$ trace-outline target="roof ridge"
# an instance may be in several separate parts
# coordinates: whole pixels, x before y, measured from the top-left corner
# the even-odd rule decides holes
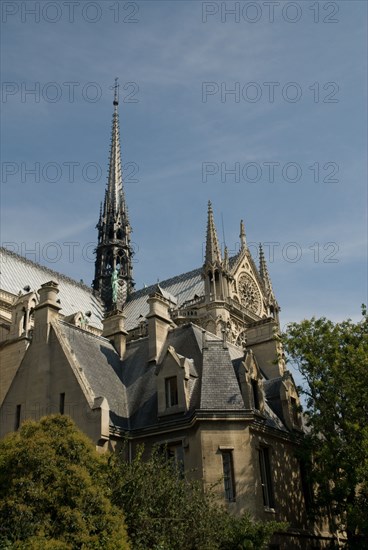
[[[133,300],[137,297],[147,294],[152,290],[153,291],[157,286],[158,283],[162,289],[165,290],[164,286],[169,286],[175,282],[180,278],[189,278],[196,274],[199,274],[202,270],[201,266],[200,268],[196,268],[192,270],[172,277],[163,281],[156,283],[150,285],[144,288],[138,290],[132,293],[129,301]]]
[[[170,286],[176,282],[180,279],[188,279],[196,275],[201,273],[203,268],[199,267],[191,270],[174,276],[159,282],[150,285],[144,288],[137,290],[132,293],[129,301],[133,301],[136,298],[149,293],[152,289],[152,291],[157,287],[157,283],[164,290],[166,286]],[[237,257],[239,253],[229,258],[230,263]]]
[[[56,276],[63,281],[73,284],[78,287],[89,292],[91,294],[93,294],[92,288],[87,285],[57,271],[43,265],[27,258],[8,249],[0,245],[0,251],[6,254],[18,259],[27,265],[31,265],[48,273]]]
[[[100,335],[98,335],[92,332],[72,324],[62,319],[58,319],[58,323],[70,327],[75,330],[87,335],[87,336],[91,336],[94,338],[102,340],[105,342],[111,343],[109,339]]]

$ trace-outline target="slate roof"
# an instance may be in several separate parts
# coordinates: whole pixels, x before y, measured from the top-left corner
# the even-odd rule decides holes
[[[200,297],[204,295],[204,280],[202,277],[203,267],[196,269],[160,282],[159,287],[168,294],[168,300],[171,296],[175,297],[177,303],[172,304],[179,307],[185,302],[192,299],[196,296]],[[157,287],[157,283],[133,293],[124,308],[124,313],[126,316],[126,328],[128,331],[138,326],[139,322],[148,315],[149,309],[147,301],[150,294],[154,292]],[[229,258],[229,264],[230,270],[236,265],[242,255],[242,250],[235,255]],[[247,257],[251,262],[257,277],[259,278],[258,272],[249,252],[247,252]]]
[[[92,334],[60,320],[59,325],[62,335],[66,340],[96,397],[106,397],[110,408],[110,425],[115,428],[133,431],[159,425],[162,420],[157,415],[157,364],[148,362],[148,336],[128,343],[123,362],[119,357],[114,348],[107,339]],[[190,397],[189,409],[187,413],[178,413],[181,419],[191,416],[195,410],[228,411],[245,411],[237,376],[238,367],[244,352],[232,344],[224,349],[222,340],[211,334],[206,332],[206,346],[202,351],[203,341],[202,329],[190,323],[169,331],[161,356],[163,358],[171,345],[177,354],[191,360]],[[272,397],[277,394],[277,387],[281,379],[264,381],[265,391],[271,398],[271,403],[266,403],[265,409],[266,425],[285,431],[285,427],[274,409]]]
[[[157,410],[157,386],[156,365],[148,362],[148,337],[133,341],[128,344],[122,367],[122,379],[128,395],[128,406],[130,413],[130,429],[140,429],[158,423]],[[199,336],[202,330],[192,325],[185,325],[169,332],[161,356],[165,355],[169,346],[173,346],[177,354],[193,360],[193,366],[195,374],[200,374],[202,358]],[[192,382],[190,394],[189,416],[194,410],[199,407],[199,389],[200,381],[197,377]]]
[[[206,346],[203,350],[202,385],[201,386],[201,409],[222,410],[235,410],[244,409],[244,404],[228,348],[224,348],[222,341],[210,339],[206,341]]]
[[[51,280],[53,280],[59,284],[59,296],[62,308],[61,313],[66,316],[79,311],[83,313],[91,310],[90,324],[97,328],[102,329],[102,318],[103,316],[101,304],[97,298],[93,296],[91,288],[55,271],[16,254],[0,246],[1,278],[1,288],[10,293],[16,295],[27,285],[31,286],[31,290],[38,291],[41,285]]]
[[[202,277],[202,267],[196,269],[160,282],[158,287],[167,293],[169,300],[171,295],[175,297],[176,301],[174,305],[180,307],[185,302],[192,299],[196,296],[200,297],[204,295],[204,281]],[[147,301],[150,294],[154,292],[157,287],[157,283],[137,291],[132,294],[124,309],[124,313],[127,317],[126,322],[126,329],[130,330],[138,326],[139,322],[148,315],[149,309]],[[229,259],[229,265],[231,269],[236,263],[241,253],[239,253]]]
[[[128,400],[125,386],[122,382],[122,363],[112,344],[107,339],[92,334],[79,328],[59,320],[59,325],[62,335],[67,341],[79,365],[87,379],[92,390],[96,397],[106,397],[112,414],[112,424],[123,425],[127,427],[128,409]]]
[[[202,272],[202,267],[166,280],[159,283],[160,288],[176,298],[178,307],[186,301],[191,299],[196,295],[200,296],[204,294],[204,281],[201,276]],[[154,292],[157,287],[157,283],[135,292],[124,307],[124,313],[126,316],[126,330],[134,329],[139,323],[139,321],[147,315],[149,311],[147,300],[150,294]]]
[[[109,404],[111,425],[128,430],[140,429],[157,424],[156,364],[148,363],[148,337],[128,343],[125,357],[123,362],[107,339],[92,334],[60,320],[63,336],[68,342],[96,397],[105,397]],[[243,350],[231,344],[223,348],[222,340],[207,332],[207,347],[202,355],[202,329],[190,323],[170,331],[162,353],[166,353],[168,347],[173,346],[177,354],[193,360],[191,368],[194,375],[190,380],[190,404],[188,416],[196,409],[219,410],[245,410],[237,378],[238,369],[243,356]],[[102,306],[89,287],[72,279],[0,247],[1,261],[1,288],[15,295],[26,285],[37,291],[46,281],[55,280],[59,285],[59,295],[62,308],[61,313],[66,316],[79,311],[91,311],[90,325],[102,329]],[[204,282],[202,278],[202,267],[159,283],[160,291],[180,306],[186,301],[204,294]],[[284,430],[282,410],[279,400],[281,379],[263,380],[267,401],[265,409],[268,425]],[[134,293],[125,308],[126,326],[128,330],[138,325],[141,316],[145,317],[148,312],[147,297],[157,290],[157,283]],[[235,266],[240,254],[230,259],[230,265]]]
[[[264,381],[264,388],[267,400],[272,410],[277,416],[278,418],[283,419],[283,412],[281,403],[280,398],[280,391],[283,381],[282,377],[276,378]]]
[[[126,354],[122,362],[114,348],[107,339],[92,334],[60,320],[59,325],[63,336],[66,340],[96,397],[106,397],[110,408],[110,425],[126,430],[141,429],[158,423],[157,410],[157,389],[156,364],[148,362],[148,337],[133,341],[128,344]],[[165,345],[164,353],[170,345],[175,348],[176,352],[193,361],[194,375],[201,369],[201,353],[199,345],[199,328],[187,325],[170,332]],[[199,407],[199,378],[192,381],[191,391],[190,412]]]
[[[59,296],[62,308],[61,314],[67,316],[80,311],[84,313],[91,310],[90,325],[102,330],[103,307],[100,301],[94,296],[91,288],[84,284],[8,250],[0,246],[1,276],[1,282],[0,287],[7,292],[17,295],[28,284],[32,290],[38,291],[41,285],[52,279],[59,284]],[[174,297],[173,305],[180,305],[184,302],[191,299],[196,295],[204,295],[204,283],[201,277],[202,267],[163,281],[158,284],[167,298]],[[149,294],[153,293],[157,287],[157,283],[133,293],[123,312],[126,316],[126,329],[130,330],[138,325],[140,320],[148,314],[149,308],[147,301]]]
[[[0,246],[1,270],[1,289],[16,295],[27,285],[37,292],[41,285],[52,279],[59,284],[59,296],[62,308],[61,315],[67,316],[80,311],[84,313],[91,310],[90,325],[102,330],[103,307],[98,298],[93,295],[92,288],[73,279],[21,256]],[[172,300],[173,306],[180,306],[185,302],[195,297],[204,295],[204,281],[202,277],[202,267],[168,279],[159,283],[159,287],[165,297]],[[149,311],[147,300],[150,294],[156,291],[158,285],[156,283],[133,293],[124,308],[126,331],[137,327],[142,319],[146,317]],[[229,263],[231,269],[238,260],[240,253],[230,258]]]

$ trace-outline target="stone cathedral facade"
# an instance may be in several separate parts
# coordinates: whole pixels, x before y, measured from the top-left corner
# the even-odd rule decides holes
[[[205,260],[199,268],[140,290],[134,290],[132,263],[131,231],[123,188],[119,131],[118,90],[115,86],[108,182],[97,226],[98,233],[94,281],[89,287],[2,248],[0,307],[1,337],[0,406],[0,435],[16,430],[24,420],[57,412],[70,415],[101,451],[118,449],[126,438],[130,454],[142,441],[148,449],[155,444],[164,444],[182,469],[201,479],[208,486],[222,480],[217,486],[219,501],[236,514],[249,510],[256,519],[289,521],[289,532],[274,537],[273,549],[326,548],[330,538],[322,527],[311,523],[307,518],[308,492],[296,451],[302,428],[298,394],[291,374],[286,370],[281,349],[275,336],[279,330],[279,309],[262,249],[256,266],[247,245],[244,223],[240,222],[240,251],[231,257],[220,249],[212,206],[208,203]]]

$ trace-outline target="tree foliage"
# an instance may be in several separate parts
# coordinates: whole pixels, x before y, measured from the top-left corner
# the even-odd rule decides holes
[[[0,548],[32,550],[106,549],[111,550],[123,550],[129,548],[122,513],[111,504],[105,482],[106,470],[105,459],[99,456],[89,439],[76,429],[72,421],[65,416],[58,415],[44,418],[39,422],[28,421],[24,423],[19,431],[8,436],[0,442]]]
[[[168,460],[162,449],[157,448],[144,460],[142,446],[131,463],[124,458],[124,454],[111,456],[109,469],[111,478],[113,503],[125,511],[129,535],[135,550],[213,550],[260,549],[265,548],[274,531],[286,528],[285,524],[253,522],[247,514],[238,519],[217,504],[214,492],[203,492],[202,483],[184,478],[173,460]]]
[[[314,489],[314,510],[329,510],[332,520],[331,527],[333,531],[346,530],[349,548],[359,548],[368,543],[368,322],[366,309],[363,305],[363,318],[354,324],[350,319],[337,324],[325,318],[305,320],[300,323],[291,323],[282,338],[285,350],[291,362],[297,367],[305,382],[302,392],[306,395],[306,410],[307,434],[304,445],[305,457],[311,465],[311,479]]]
[[[173,460],[169,460],[158,447],[147,457],[143,457],[143,447],[139,449],[134,459],[130,462],[124,458],[124,453],[99,456],[90,440],[79,431],[69,417],[57,415],[43,418],[40,422],[26,421],[19,431],[8,436],[0,442],[0,549],[8,550],[129,550],[127,530],[134,550],[260,550],[265,548],[274,531],[285,529],[286,524],[254,522],[249,516],[234,517],[219,505],[213,492],[204,492],[201,482],[186,480]]]

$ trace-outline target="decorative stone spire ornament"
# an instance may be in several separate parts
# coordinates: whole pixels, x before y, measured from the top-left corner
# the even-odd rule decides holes
[[[280,308],[278,304],[272,287],[271,278],[270,278],[263,250],[262,244],[260,242],[259,247],[259,273],[264,286],[266,292],[267,304],[269,309],[269,313],[278,323],[279,319],[279,314]]]
[[[229,271],[229,259],[228,250],[227,246],[225,246],[224,253],[224,258],[223,263],[224,269],[225,271]]]
[[[268,271],[262,245],[263,244],[259,243],[259,273],[262,280],[267,291],[267,292],[271,292],[273,294],[272,286],[270,277]]]
[[[129,222],[123,186],[118,106],[119,102],[119,88],[118,81],[116,77],[114,87],[112,129],[109,161],[108,178],[103,207],[100,211],[100,217],[97,225],[98,233],[98,243],[96,251],[95,276],[93,283],[94,290],[101,298],[107,312],[122,309],[124,304],[133,290],[134,285],[132,277],[132,258],[133,252],[130,242],[131,228]]]
[[[239,236],[240,240],[240,244],[241,250],[244,250],[246,247],[246,237],[244,223],[242,219],[240,222],[240,234]]]
[[[208,203],[208,215],[207,226],[206,243],[206,247],[205,266],[216,266],[220,267],[222,262],[220,248],[219,244],[215,225],[214,220],[212,206],[210,200]]]

